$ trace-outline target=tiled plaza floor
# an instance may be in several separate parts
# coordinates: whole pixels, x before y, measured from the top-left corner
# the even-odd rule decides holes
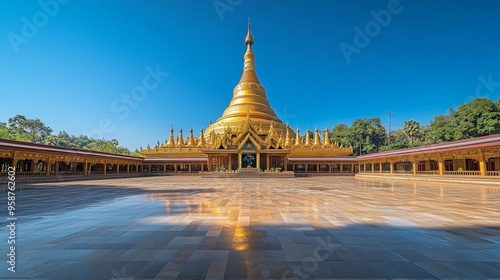
[[[279,179],[204,179],[196,177],[153,177],[25,185],[25,190],[17,193],[16,273],[6,271],[7,233],[5,218],[1,222],[2,257],[0,277],[11,279],[133,279],[161,278],[166,279],[292,278],[299,279],[356,278],[500,278],[500,188],[491,186],[356,180],[352,178],[326,177]],[[2,193],[1,204],[7,206],[6,194]]]

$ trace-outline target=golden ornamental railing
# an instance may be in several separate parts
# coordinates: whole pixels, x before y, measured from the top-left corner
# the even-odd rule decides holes
[[[464,170],[466,171],[445,171],[444,173],[445,175],[449,175],[470,176],[480,176],[480,171],[468,171]]]
[[[418,174],[425,175],[435,175],[439,174],[439,171],[437,170],[433,170],[429,171],[418,171]]]

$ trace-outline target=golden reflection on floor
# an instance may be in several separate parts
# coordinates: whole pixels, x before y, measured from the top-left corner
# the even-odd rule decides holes
[[[495,277],[500,275],[500,188],[492,186],[374,180],[356,180],[351,177],[328,177],[261,179],[238,179],[159,176],[153,177],[56,183],[33,185],[19,195],[22,226],[19,233],[24,243],[20,248],[19,277],[36,277],[40,278],[69,277],[74,279],[147,278],[183,279],[216,278],[350,278],[376,277],[387,278]]]

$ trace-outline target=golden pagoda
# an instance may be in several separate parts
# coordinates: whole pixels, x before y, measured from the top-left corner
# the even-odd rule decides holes
[[[204,162],[208,170],[223,169],[233,170],[243,168],[254,168],[258,169],[281,168],[286,171],[288,158],[296,157],[318,157],[347,156],[352,154],[352,146],[346,148],[330,142],[328,130],[323,131],[322,141],[318,127],[313,134],[308,129],[303,140],[298,129],[295,133],[291,128],[279,119],[267,100],[266,91],[260,83],[256,73],[253,49],[254,40],[249,21],[247,34],[245,39],[246,49],[244,60],[243,72],[240,80],[234,89],[232,99],[220,118],[214,123],[209,125],[205,131],[201,130],[199,137],[194,137],[192,127],[189,136],[185,140],[181,129],[176,141],[171,127],[169,139],[162,144],[158,141],[154,149],[148,145],[146,149],[141,149],[141,154],[147,158],[152,157],[159,160],[172,161],[189,164],[193,162]]]
[[[275,130],[284,131],[285,126],[282,122],[276,115],[275,111],[271,108],[266,96],[266,90],[261,84],[256,74],[255,67],[254,54],[252,48],[254,42],[249,22],[247,34],[245,41],[247,48],[244,58],[244,62],[243,73],[240,80],[233,90],[233,97],[229,105],[218,120],[207,128],[207,134],[210,134],[213,129],[217,132],[222,132],[228,127],[235,129],[240,127],[241,123],[249,116],[252,121],[266,130],[273,124]]]

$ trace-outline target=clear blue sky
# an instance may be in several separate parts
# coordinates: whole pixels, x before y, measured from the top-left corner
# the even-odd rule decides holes
[[[340,121],[349,125],[357,118],[380,116],[384,125],[388,123],[387,112],[393,111],[393,130],[412,118],[426,125],[437,115],[479,96],[486,96],[495,100],[500,97],[500,0],[401,0],[398,7],[395,0],[279,1],[259,0],[100,1],[71,0],[56,6],[54,0],[40,0],[49,7],[41,7],[38,1],[0,0],[0,122],[18,114],[41,119],[57,133],[61,130],[78,135],[86,131],[93,136],[118,139],[122,145],[133,149],[167,139],[171,123],[177,131],[181,126],[186,132],[191,125],[196,133],[220,116],[228,104],[242,71],[247,18],[252,20],[257,73],[278,116],[295,128],[332,127]],[[389,4],[391,19],[374,25],[374,13],[388,9]],[[369,27],[369,42],[355,42],[356,27],[362,30]],[[147,67],[161,71],[159,78],[146,80],[147,94],[139,91],[149,73]],[[340,47],[342,43],[358,49],[347,58]],[[140,102],[125,102],[121,97],[135,93]],[[98,129],[103,133],[89,133]]]

